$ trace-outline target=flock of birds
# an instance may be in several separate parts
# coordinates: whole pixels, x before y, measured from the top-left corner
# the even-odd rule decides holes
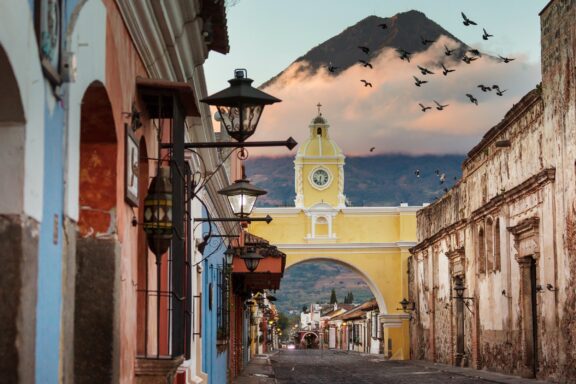
[[[482,53],[477,49],[469,49],[463,54],[462,61],[468,65],[482,57]],[[480,91],[485,93],[494,91],[497,96],[502,96],[508,90],[500,88],[498,84],[490,85],[480,84],[476,86]],[[435,106],[429,106],[419,103],[421,112],[425,112],[434,108],[439,111],[443,111],[450,104],[443,104],[433,99]],[[395,49],[400,59],[409,63],[411,62],[411,57],[413,53],[402,49]],[[477,23],[469,18],[462,11],[461,13],[463,26],[477,26]],[[416,65],[419,71],[419,75],[424,76],[436,74],[431,70],[421,65]],[[458,48],[450,48],[444,44],[444,55],[448,57],[454,55]],[[456,71],[456,69],[446,67],[444,63],[440,63],[440,67],[444,76]],[[436,170],[435,173],[438,179],[440,186],[446,182],[446,174]],[[420,78],[415,75],[413,77],[415,86],[421,87],[429,82]],[[478,106],[478,99],[472,92],[464,94],[470,102]],[[373,65],[365,58],[357,60],[364,68],[373,69]],[[421,43],[425,46],[435,43],[436,41],[420,36]],[[498,55],[498,58],[501,63],[509,63],[515,59]],[[370,54],[370,47],[362,45],[357,47],[366,55]],[[327,68],[330,73],[334,73],[340,68],[335,66],[330,62]],[[482,39],[485,40],[495,36],[483,29]],[[373,84],[369,80],[361,79],[363,86],[372,88]],[[377,26],[384,30],[388,29],[387,23],[382,23]],[[413,172],[418,179],[421,175],[420,170]],[[370,152],[374,151],[375,147],[371,147]],[[443,191],[448,192],[447,187]],[[455,176],[454,180],[458,180]]]

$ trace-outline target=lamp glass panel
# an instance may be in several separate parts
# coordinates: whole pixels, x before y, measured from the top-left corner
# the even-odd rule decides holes
[[[231,106],[218,106],[217,108],[220,113],[222,121],[229,135],[238,141],[242,142],[248,138],[254,133],[263,109],[263,105],[249,105]]]
[[[235,215],[242,217],[248,216],[251,212],[258,196],[252,196],[241,193],[241,194],[234,195],[228,196],[229,201],[232,209]]]

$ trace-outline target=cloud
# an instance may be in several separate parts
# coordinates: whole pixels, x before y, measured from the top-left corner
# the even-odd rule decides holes
[[[484,133],[503,118],[507,110],[540,81],[539,65],[528,62],[527,55],[509,54],[517,60],[507,64],[485,55],[470,64],[445,56],[443,45],[455,48],[457,43],[443,36],[427,50],[412,56],[410,64],[401,60],[393,49],[385,49],[371,61],[374,69],[365,68],[359,63],[332,77],[324,67],[312,75],[307,62],[294,63],[272,84],[263,90],[283,100],[282,102],[265,108],[256,133],[251,140],[283,140],[292,136],[301,144],[309,135],[308,125],[317,113],[316,103],[321,102],[323,115],[330,123],[330,134],[348,155],[367,155],[369,147],[376,146],[375,153],[443,154],[448,153],[465,153],[478,142]],[[251,154],[280,156],[291,154],[285,148],[251,149]],[[503,97],[496,96],[495,91],[483,93],[477,84],[497,85],[506,90]],[[434,107],[433,100],[450,105],[443,111],[432,109],[422,114],[418,103]],[[436,74],[422,76],[416,64],[430,68]],[[456,71],[443,76],[440,61]],[[471,93],[478,99],[479,106],[472,104],[464,94]],[[429,82],[419,87],[415,87],[413,76]],[[373,87],[364,87],[361,78],[371,82]]]

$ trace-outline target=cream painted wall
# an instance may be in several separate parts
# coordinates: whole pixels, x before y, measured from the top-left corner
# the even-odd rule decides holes
[[[24,213],[37,220],[42,221],[43,188],[44,174],[43,162],[44,156],[44,115],[45,95],[50,87],[43,77],[38,58],[38,50],[32,17],[28,2],[19,0],[1,0],[0,5],[0,13],[2,17],[2,23],[0,23],[0,42],[10,61],[19,89],[26,120],[25,127],[24,148],[24,182],[23,200],[7,208],[7,212],[2,208],[2,213]],[[2,154],[0,154],[0,160],[4,164],[2,160]]]

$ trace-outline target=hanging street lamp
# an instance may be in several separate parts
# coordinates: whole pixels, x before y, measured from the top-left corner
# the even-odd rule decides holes
[[[257,268],[261,259],[265,258],[252,250],[250,250],[239,256],[243,259],[245,264],[247,268],[250,272],[254,272]]]
[[[233,258],[236,252],[235,251],[233,247],[229,246],[228,247],[224,253],[226,259],[226,263],[228,267],[232,267],[233,262]]]
[[[149,247],[158,259],[166,252],[170,246],[173,234],[172,211],[172,198],[173,196],[170,169],[166,167],[160,167],[157,174],[152,180],[146,196],[144,200],[144,220],[143,227],[146,234]]]
[[[227,197],[234,214],[238,217],[245,218],[250,215],[258,197],[267,193],[267,191],[251,185],[247,179],[240,179],[242,180],[237,180],[232,184],[218,191],[218,193]]]
[[[233,72],[236,78],[229,80],[230,86],[223,90],[205,98],[199,101],[216,107],[227,132],[231,137],[241,143],[254,134],[255,130],[263,111],[264,106],[282,101],[281,100],[257,89],[251,86],[253,80],[246,77],[248,72],[244,69],[237,69]]]

